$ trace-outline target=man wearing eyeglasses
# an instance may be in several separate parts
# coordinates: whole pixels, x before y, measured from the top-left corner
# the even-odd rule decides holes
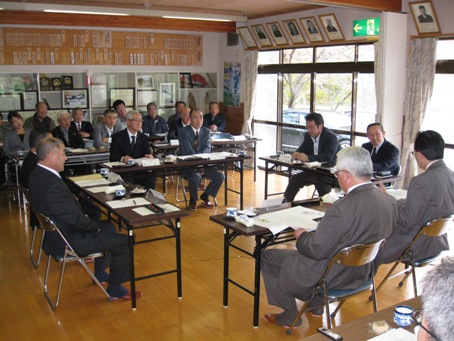
[[[380,191],[371,183],[372,169],[372,163],[368,152],[360,147],[349,147],[342,150],[337,154],[336,173],[341,188],[347,194],[329,207],[314,233],[309,233],[303,228],[295,230],[296,250],[286,249],[275,249],[265,250],[262,254],[261,271],[264,281],[269,304],[280,307],[284,310],[279,314],[268,314],[263,317],[270,323],[282,326],[289,326],[298,313],[296,298],[305,301],[311,299],[314,287],[321,277],[329,261],[336,252],[345,247],[357,244],[373,243],[385,238],[390,234],[397,220],[397,203],[394,198]],[[339,265],[331,269],[329,277],[329,290],[341,290],[347,288],[355,288],[365,281],[370,271],[372,264],[354,269],[343,267]],[[312,307],[323,304],[323,300],[314,299]],[[314,310],[313,315],[321,315],[324,307]],[[301,319],[296,325],[302,324]]]
[[[145,134],[141,133],[142,125],[142,115],[137,110],[131,110],[126,115],[126,120],[127,128],[112,135],[112,140],[110,148],[110,162],[119,161],[128,165],[129,160],[146,157],[147,158],[153,158],[148,141],[148,138]],[[156,184],[156,180],[155,176],[148,172],[136,172],[125,175],[125,180],[141,184],[147,189],[150,188],[154,189]]]
[[[298,149],[292,155],[292,159],[304,162],[310,162],[317,161],[332,166],[336,163],[336,154],[341,148],[337,137],[332,131],[324,127],[324,120],[322,115],[316,112],[305,115],[307,132],[304,136],[304,140]],[[308,181],[306,173],[302,172],[291,177],[288,185],[285,191],[284,196],[287,202],[292,202],[301,188],[312,184],[312,182]],[[330,192],[332,188],[328,185],[314,184],[320,197]]]
[[[379,264],[395,262],[410,244],[423,225],[436,218],[454,213],[454,172],[447,166],[443,160],[445,143],[441,135],[434,131],[428,130],[419,132],[414,143],[414,156],[419,168],[425,171],[412,178],[408,188],[406,200],[399,203],[399,217],[396,227],[375,260],[377,269]],[[413,256],[415,260],[424,259],[436,255],[445,250],[449,250],[449,246],[446,234],[439,237],[420,236],[413,247]]]
[[[362,147],[366,149],[370,153],[373,164],[373,168],[374,172],[390,171],[392,175],[397,175],[400,169],[398,161],[399,161],[399,149],[391,143],[385,139],[385,132],[382,123],[373,123],[368,125],[367,130],[367,136],[370,142],[362,144]]]

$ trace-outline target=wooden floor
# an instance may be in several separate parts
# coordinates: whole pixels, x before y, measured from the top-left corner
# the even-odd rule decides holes
[[[135,311],[131,310],[130,303],[125,301],[109,303],[78,264],[70,264],[67,268],[60,305],[57,311],[53,311],[44,297],[42,286],[44,276],[45,262],[35,271],[27,255],[31,236],[26,216],[15,201],[11,190],[3,190],[0,194],[1,229],[0,248],[0,340],[238,340],[273,340],[277,338],[297,340],[316,333],[316,328],[322,325],[322,320],[304,316],[302,326],[297,328],[291,336],[286,336],[284,330],[260,320],[260,326],[256,330],[252,326],[252,297],[239,289],[231,286],[229,293],[229,308],[224,308],[222,303],[223,245],[223,228],[209,221],[209,215],[225,212],[223,192],[218,195],[219,207],[212,210],[200,209],[182,220],[181,230],[182,238],[183,298],[178,300],[176,290],[176,278],[174,274],[137,282],[137,288],[144,293]],[[166,240],[159,243],[140,245],[136,248],[136,274],[163,270],[172,266],[175,258],[173,241]],[[412,297],[413,289],[410,282],[398,289],[396,280],[391,280],[378,294],[379,308],[385,308]],[[346,302],[336,318],[335,326],[372,312],[372,304],[367,301],[367,294]],[[253,261],[237,251],[231,251],[231,272],[238,281],[251,288],[253,283]],[[264,198],[264,173],[258,170],[257,183],[253,183],[253,172],[248,169],[245,173],[245,207],[259,206]],[[288,179],[280,177],[270,177],[270,191],[284,190]],[[279,312],[279,308],[268,306],[264,289],[261,293],[260,315],[271,312]],[[169,233],[164,227],[137,231],[138,238],[157,233]],[[235,194],[230,194],[228,206],[240,206]],[[174,202],[175,198],[173,186],[170,182],[168,200]],[[253,238],[242,238],[241,244],[253,246]],[[228,180],[233,186],[238,184],[238,173]],[[376,281],[381,280],[387,268],[381,268]],[[425,270],[419,270],[420,279]]]

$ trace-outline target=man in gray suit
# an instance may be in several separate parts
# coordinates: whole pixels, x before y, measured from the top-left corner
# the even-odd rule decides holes
[[[347,195],[328,208],[315,233],[311,234],[304,229],[295,230],[296,244],[296,250],[280,249],[265,250],[262,255],[261,271],[265,284],[269,304],[277,306],[285,310],[279,314],[268,314],[263,317],[269,322],[282,326],[289,326],[299,311],[295,299],[308,300],[312,297],[313,290],[315,285],[321,277],[326,266],[330,259],[338,250],[350,245],[376,242],[389,236],[397,220],[397,203],[395,199],[377,189],[370,181],[372,174],[372,162],[369,154],[365,149],[358,147],[349,147],[342,150],[337,154],[336,171],[340,186]],[[331,269],[328,279],[329,289],[347,289],[356,287],[365,280],[370,271],[371,264],[357,268],[345,268],[337,264]],[[323,312],[323,308],[315,309],[315,314],[320,316]],[[302,324],[301,319],[296,325]],[[323,304],[317,300],[316,304]]]
[[[424,172],[411,179],[407,194],[407,199],[399,203],[399,217],[395,229],[376,259],[376,265],[395,262],[409,245],[423,225],[435,218],[454,213],[454,172],[443,162],[444,148],[444,141],[441,135],[433,130],[419,132],[414,143],[414,156],[418,165]],[[413,249],[413,255],[416,260],[433,256],[449,248],[447,235],[437,237],[429,237],[423,236],[419,238]]]
[[[120,126],[116,125],[117,116],[116,112],[112,109],[108,109],[104,111],[103,117],[103,121],[96,124],[94,128],[93,136],[94,140],[94,147],[110,147],[111,140],[111,136],[116,132],[120,131]]]

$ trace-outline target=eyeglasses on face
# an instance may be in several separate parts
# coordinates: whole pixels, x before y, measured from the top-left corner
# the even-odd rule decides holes
[[[436,337],[433,332],[432,332],[424,326],[423,326],[422,322],[423,318],[423,310],[422,308],[414,311],[411,315],[411,317],[414,321],[417,326],[421,328],[430,335],[433,340],[438,341],[437,335]]]
[[[338,176],[341,172],[345,172],[350,173],[346,170],[337,170],[333,173],[336,178],[338,178]]]

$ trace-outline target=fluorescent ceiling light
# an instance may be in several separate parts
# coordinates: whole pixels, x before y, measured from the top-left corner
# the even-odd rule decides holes
[[[69,10],[55,10],[45,9],[42,11],[46,12],[57,13],[63,13],[82,14],[86,14],[101,15],[105,15],[124,16],[129,16],[130,14],[122,13],[118,13],[98,12],[83,11]]]
[[[198,20],[211,21],[226,22],[230,22],[233,20],[227,19],[221,19],[202,17],[195,17],[177,16],[169,16],[165,15],[167,16],[162,16],[162,18],[173,19],[193,20]]]

